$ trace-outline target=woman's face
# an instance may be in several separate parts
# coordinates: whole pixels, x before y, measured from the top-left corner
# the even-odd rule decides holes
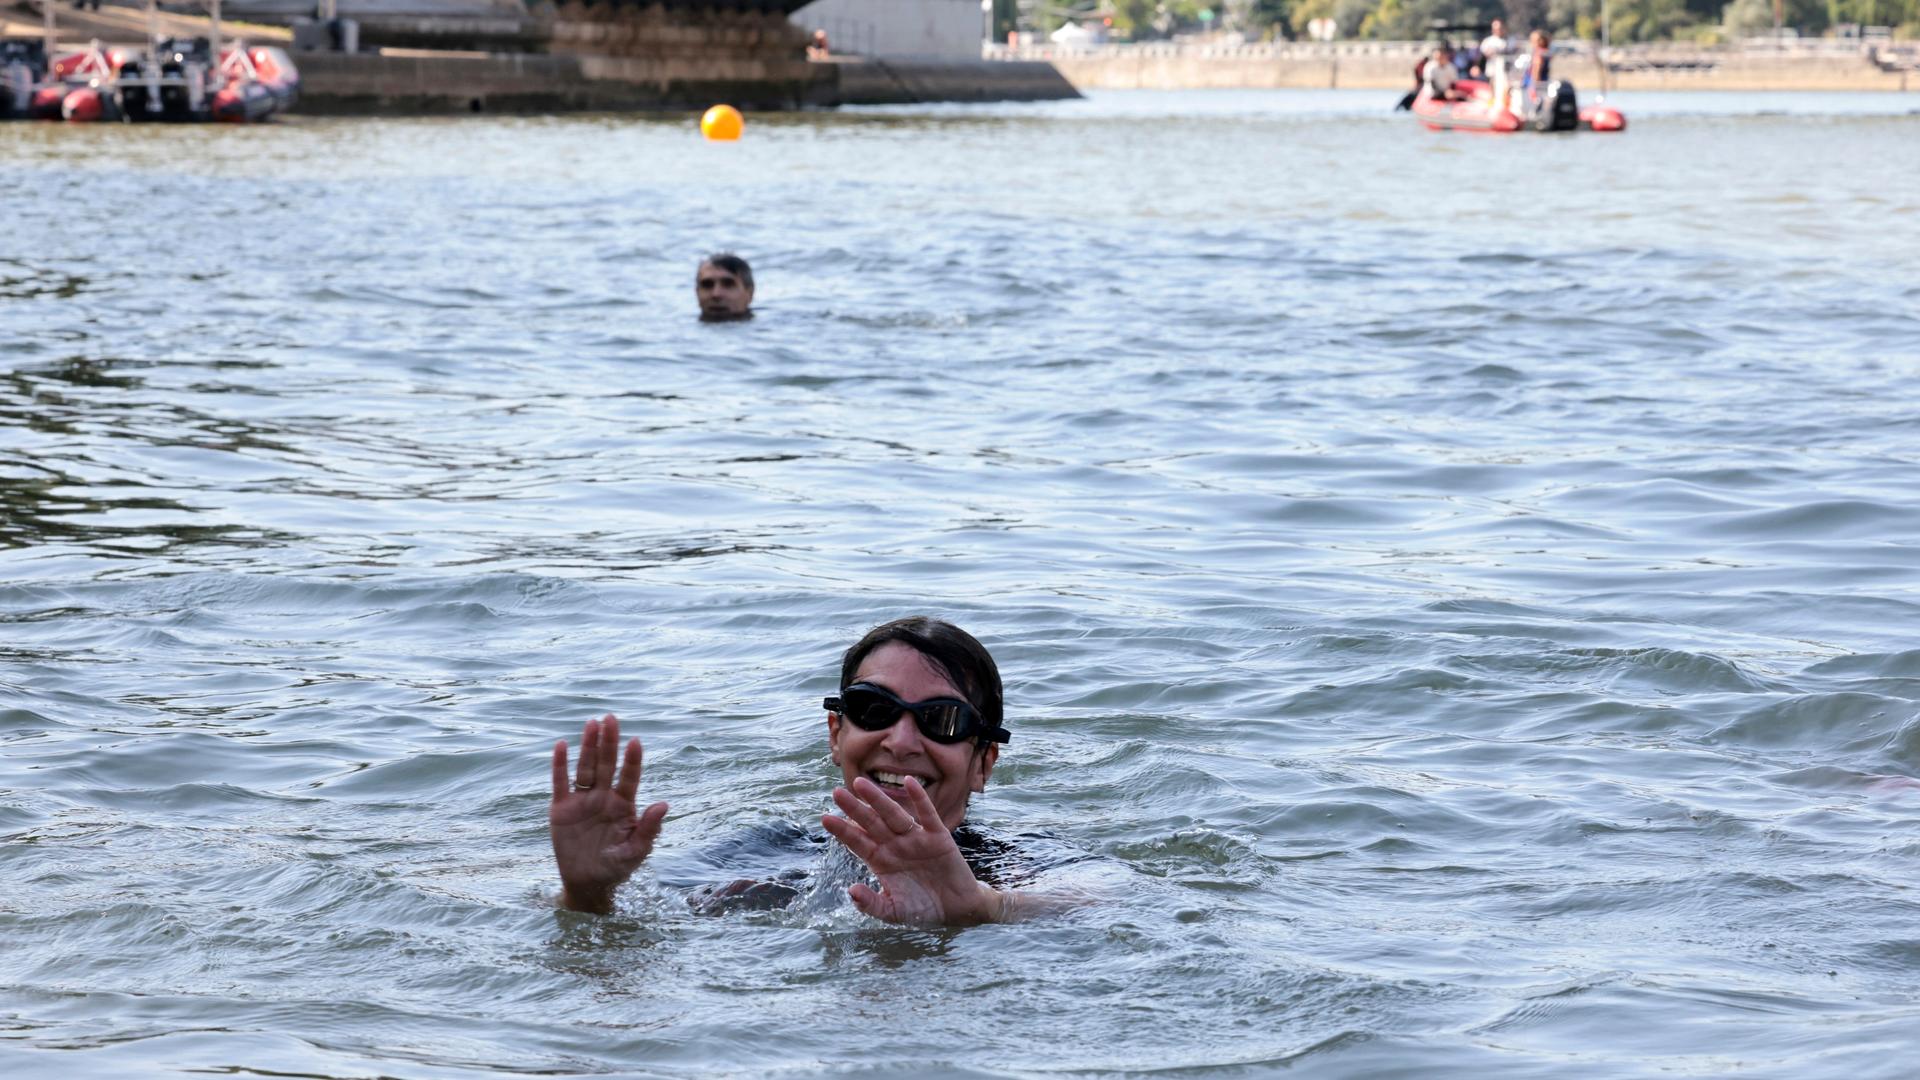
[[[866,731],[830,713],[828,720],[830,748],[834,762],[841,767],[846,787],[863,775],[904,804],[906,790],[901,786],[906,776],[915,776],[926,790],[943,823],[950,831],[961,824],[971,792],[982,790],[997,758],[998,746],[991,742],[982,750],[971,740],[943,745],[923,737],[910,713],[902,711],[891,726],[881,731]],[[918,652],[902,642],[888,642],[871,651],[859,665],[853,681],[875,684],[910,704],[941,697],[966,699],[964,694]]]

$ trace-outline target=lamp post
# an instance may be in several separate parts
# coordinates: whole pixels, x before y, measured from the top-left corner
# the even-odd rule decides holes
[[[1610,7],[1609,0],[1601,0],[1602,13],[1600,63],[1602,85],[1601,90],[1602,96],[1608,91],[1609,71],[1607,64],[1607,58],[1610,51]]]

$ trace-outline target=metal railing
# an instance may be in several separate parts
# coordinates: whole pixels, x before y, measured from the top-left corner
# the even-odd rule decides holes
[[[1430,41],[1248,42],[1157,41],[1136,43],[1074,44],[1039,42],[1011,45],[984,42],[982,56],[988,60],[1123,59],[1206,59],[1272,61],[1321,61],[1369,57],[1404,58],[1410,63],[1434,47]],[[1775,56],[1787,59],[1843,58],[1857,57],[1884,64],[1910,56],[1920,45],[1876,39],[1798,38],[1769,36],[1716,46],[1674,42],[1611,46],[1603,51],[1608,66],[1636,67],[1708,66],[1734,56]],[[1556,56],[1590,56],[1602,50],[1596,41],[1565,40],[1553,43]]]
[[[1322,60],[1366,56],[1376,56],[1416,58],[1433,47],[1430,42],[1363,41],[1325,43],[1284,41],[1237,43],[1227,42],[1153,41],[1134,43],[1072,44],[1044,42],[1024,43],[1014,46],[990,42],[983,45],[983,58],[999,60],[1047,60],[1071,58],[1105,59],[1196,58],[1263,60]]]

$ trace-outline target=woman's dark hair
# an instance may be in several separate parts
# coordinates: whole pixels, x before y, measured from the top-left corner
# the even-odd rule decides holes
[[[979,712],[988,732],[1003,725],[1003,689],[996,663],[983,645],[968,633],[942,619],[926,616],[915,616],[887,622],[872,629],[845,652],[840,678],[841,690],[852,684],[862,660],[882,645],[892,642],[906,644],[927,659]]]

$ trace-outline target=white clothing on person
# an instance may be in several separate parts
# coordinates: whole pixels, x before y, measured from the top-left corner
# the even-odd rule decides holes
[[[1424,77],[1430,96],[1436,98],[1444,98],[1458,78],[1458,71],[1451,62],[1437,59],[1429,62],[1425,68]]]
[[[1480,45],[1483,61],[1483,70],[1490,85],[1492,106],[1496,111],[1507,106],[1510,66],[1508,55],[1510,48],[1509,40],[1503,36],[1489,34]]]

